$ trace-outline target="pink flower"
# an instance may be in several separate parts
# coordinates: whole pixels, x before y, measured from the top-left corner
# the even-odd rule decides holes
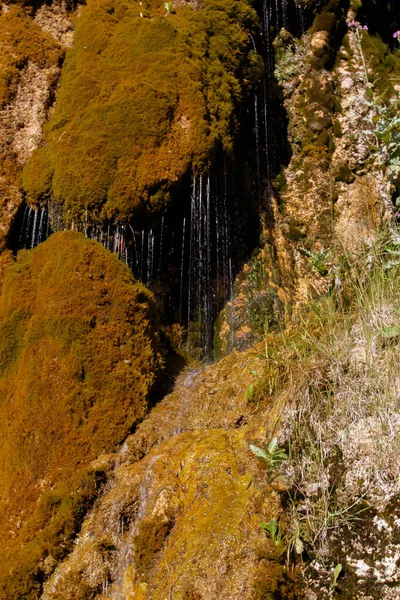
[[[393,33],[393,37],[394,39],[398,39],[400,36],[400,30],[397,31]]]
[[[363,29],[366,31],[368,31],[368,26],[366,25],[364,25]]]

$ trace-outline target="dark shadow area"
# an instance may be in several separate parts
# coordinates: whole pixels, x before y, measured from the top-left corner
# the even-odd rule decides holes
[[[389,44],[393,47],[396,41],[393,37],[393,33],[400,30],[400,2],[397,0],[388,1],[384,0],[362,0],[362,5],[357,12],[357,20],[363,24],[367,24],[372,34],[378,34],[385,43]]]

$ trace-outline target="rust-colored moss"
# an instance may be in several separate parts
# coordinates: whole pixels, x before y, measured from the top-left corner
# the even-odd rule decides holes
[[[221,144],[229,153],[237,126],[235,110],[242,97],[245,86],[250,84],[245,77],[255,65],[248,32],[257,27],[257,16],[245,0],[203,0],[200,10],[193,10],[190,6],[178,8],[166,17],[164,3],[160,1],[138,3],[134,0],[89,0],[77,22],[73,49],[68,54],[64,66],[56,109],[46,129],[47,150],[38,150],[25,170],[24,187],[31,202],[36,202],[51,192],[57,202],[63,205],[70,218],[80,218],[85,210],[91,211],[101,219],[108,217],[123,219],[144,211],[162,211],[169,202],[169,188],[192,166],[197,171],[204,171],[214,150]]]
[[[128,268],[100,245],[74,232],[64,232],[54,235],[34,250],[21,252],[6,272],[0,298],[0,424],[2,432],[0,443],[0,469],[2,481],[0,501],[0,538],[2,542],[0,574],[1,598],[36,598],[40,558],[50,553],[58,560],[69,546],[74,533],[101,480],[96,474],[87,474],[88,463],[103,452],[111,451],[146,413],[148,393],[154,381],[159,363],[157,351],[156,321],[153,297],[143,286],[134,282]]]

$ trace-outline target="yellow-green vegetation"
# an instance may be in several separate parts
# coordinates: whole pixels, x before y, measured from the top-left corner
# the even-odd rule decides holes
[[[29,17],[28,10],[17,5],[8,7],[7,11],[1,11],[0,22],[0,108],[10,101],[16,90],[21,71],[30,61],[42,68],[57,66],[62,56],[60,47],[53,37],[42,31],[38,24]]]
[[[101,219],[108,217],[124,219],[141,212],[163,210],[168,203],[170,186],[192,167],[197,172],[204,171],[217,147],[222,145],[229,153],[237,126],[235,111],[254,70],[254,57],[248,34],[257,28],[257,15],[245,0],[204,0],[196,11],[190,5],[180,7],[166,15],[164,3],[157,0],[88,0],[77,22],[73,49],[67,54],[56,108],[45,130],[46,145],[35,152],[24,172],[24,186],[30,202],[34,203],[51,197],[63,206],[66,219],[81,219],[86,209]]]
[[[0,298],[0,423],[2,434],[0,444],[0,468],[2,475],[0,506],[1,539],[0,596],[3,600],[14,598],[36,598],[45,567],[60,559],[70,546],[74,533],[103,479],[103,474],[88,470],[89,462],[101,454],[113,450],[145,415],[148,397],[160,363],[157,347],[157,322],[153,297],[141,284],[135,283],[128,268],[100,245],[73,231],[55,234],[33,251],[22,251],[6,272]]]
[[[373,73],[372,80],[377,94],[381,100],[388,100],[396,93],[396,89],[400,80],[400,52],[396,49],[393,53],[387,44],[384,43],[379,36],[364,35],[362,39],[362,48],[366,65]]]

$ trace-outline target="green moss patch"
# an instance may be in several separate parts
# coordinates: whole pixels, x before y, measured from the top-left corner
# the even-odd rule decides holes
[[[190,7],[178,8],[166,17],[163,2],[137,2],[133,0],[89,0],[77,22],[74,46],[66,58],[56,110],[46,128],[46,147],[36,151],[24,174],[24,186],[31,202],[40,201],[50,194],[62,205],[68,218],[80,218],[87,209],[102,219],[109,217],[124,219],[141,212],[163,210],[169,201],[169,187],[191,167],[198,172],[204,171],[214,150],[221,144],[229,153],[237,126],[235,111],[248,82],[245,75],[254,62],[248,33],[257,27],[257,16],[245,0],[205,0],[200,10],[194,10]]]

